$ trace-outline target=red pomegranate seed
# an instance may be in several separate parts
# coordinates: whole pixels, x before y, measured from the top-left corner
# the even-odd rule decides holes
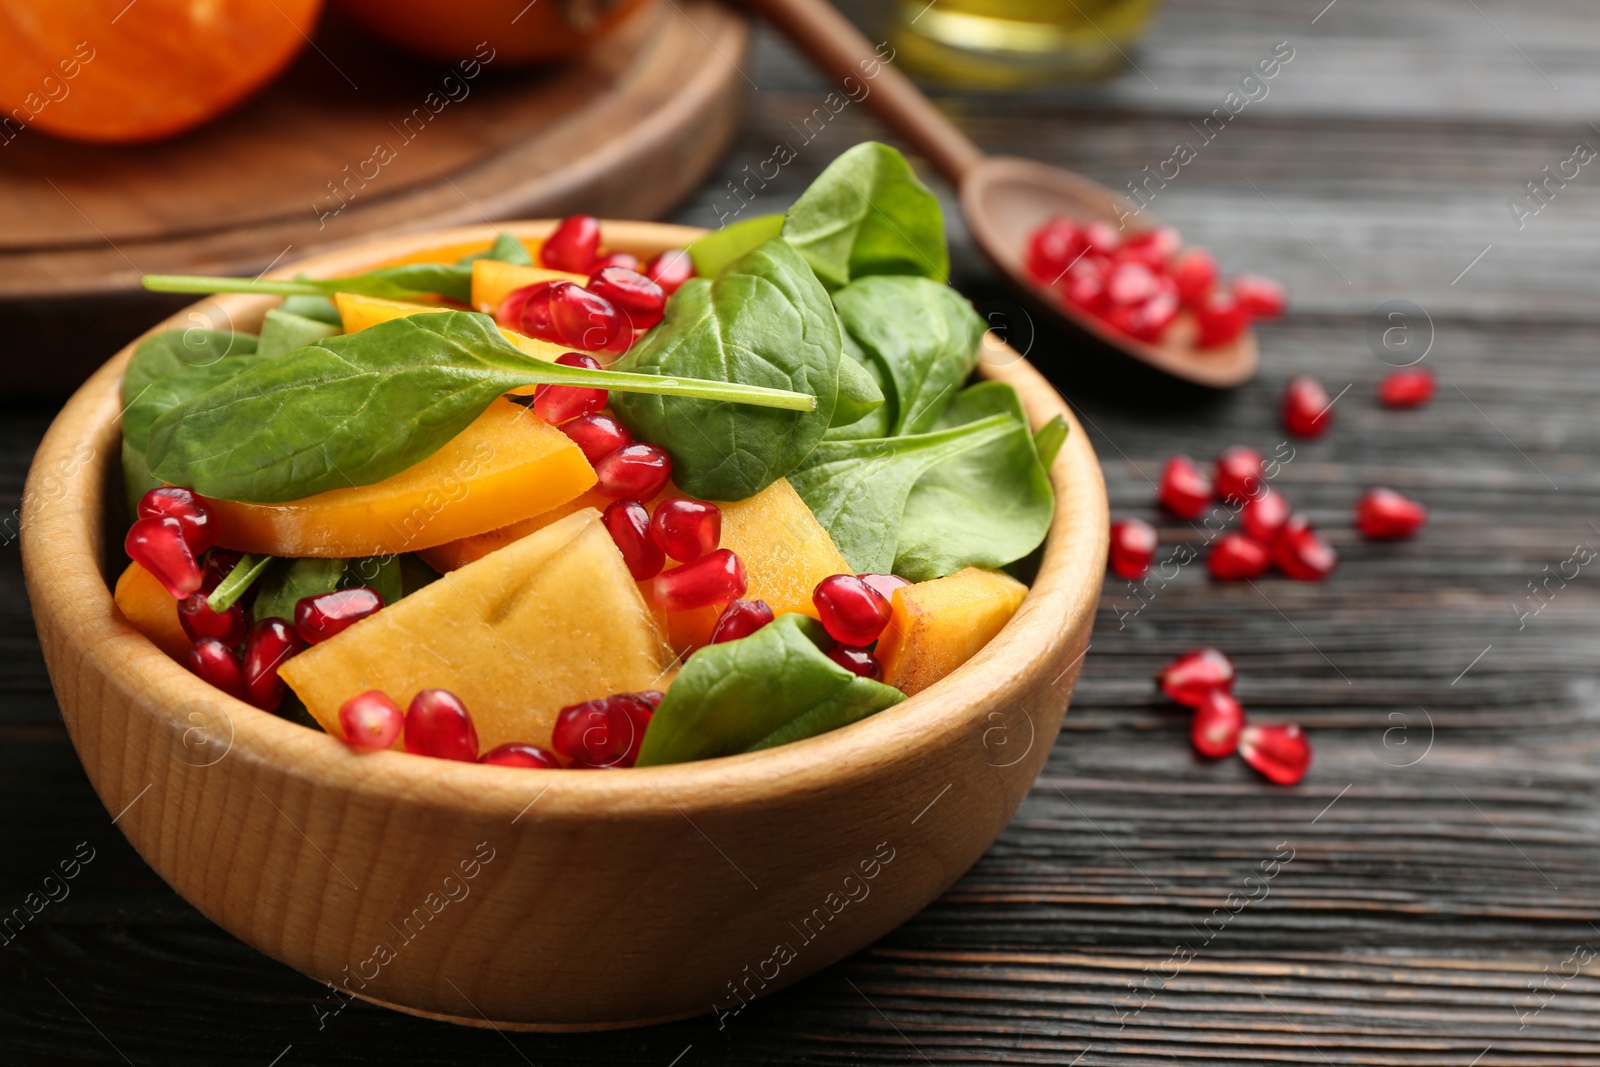
[[[199,559],[214,543],[214,528],[211,524],[211,509],[203,498],[186,488],[174,486],[163,486],[148,491],[141,499],[137,508],[137,518],[173,517],[183,525],[185,542],[193,556]]]
[[[1182,455],[1176,455],[1168,459],[1164,469],[1158,491],[1159,502],[1170,511],[1181,518],[1192,520],[1204,511],[1212,496],[1212,486],[1191,459]]]
[[[1241,521],[1245,534],[1255,540],[1270,545],[1290,514],[1290,507],[1283,495],[1264,485],[1259,493],[1246,501],[1240,513]]]
[[[636,760],[639,749],[659,698],[653,703],[646,693],[622,693],[561,708],[552,732],[552,746],[557,753],[589,768],[632,766]]]
[[[201,569],[188,545],[181,520],[170,516],[139,518],[130,527],[124,546],[128,556],[156,578],[176,598],[182,598],[199,590],[203,580]]]
[[[1110,544],[1108,560],[1112,571],[1123,579],[1138,580],[1146,575],[1158,544],[1157,532],[1153,526],[1141,519],[1133,518],[1115,521],[1111,524]]]
[[[1355,511],[1355,525],[1366,538],[1377,540],[1393,540],[1409,538],[1426,523],[1427,511],[1423,505],[1395,491],[1385,488],[1373,488],[1363,495],[1358,502]]]
[[[236,603],[223,612],[211,611],[204,592],[197,592],[189,595],[178,602],[178,615],[180,623],[192,642],[205,638],[215,638],[230,648],[238,646],[245,636],[248,627],[242,606]]]
[[[1107,282],[1107,292],[1112,303],[1128,305],[1140,303],[1156,295],[1159,285],[1155,271],[1143,262],[1135,261],[1123,261],[1113,267]]]
[[[458,697],[445,689],[426,689],[418,692],[411,701],[405,716],[404,731],[404,744],[407,751],[414,754],[473,763],[479,755],[479,739],[469,711]]]
[[[233,550],[214,548],[207,554],[202,566],[203,575],[201,591],[209,595],[234,568],[242,558],[242,554]]]
[[[1293,579],[1304,581],[1320,581],[1327,577],[1337,565],[1337,552],[1313,530],[1307,519],[1299,515],[1291,515],[1277,533],[1272,546],[1273,561],[1284,574]]]
[[[891,603],[875,589],[853,574],[837,574],[823,579],[815,588],[812,599],[825,630],[837,641],[845,645],[866,646],[877,640],[888,623],[891,615]]]
[[[1190,707],[1198,707],[1206,693],[1215,690],[1231,692],[1235,677],[1234,667],[1229,659],[1216,648],[1202,648],[1181,655],[1168,664],[1157,677],[1160,688],[1169,698],[1180,704]]]
[[[656,496],[669,481],[671,474],[671,460],[665,451],[653,445],[636,443],[624,446],[606,455],[594,464],[597,477],[596,492],[615,499],[626,498],[648,500]]]
[[[365,750],[379,750],[389,748],[399,736],[404,724],[404,715],[396,703],[382,691],[371,690],[351,698],[342,704],[339,710],[339,720],[346,742],[354,748]]]
[[[764,600],[735,599],[728,603],[721,613],[709,639],[710,645],[747,637],[775,619],[774,611]]]
[[[1424,369],[1403,369],[1392,372],[1380,383],[1378,391],[1379,400],[1385,407],[1399,409],[1420,407],[1429,402],[1434,395],[1436,382],[1432,372]]]
[[[1287,298],[1284,287],[1275,280],[1256,275],[1245,274],[1234,277],[1232,284],[1232,292],[1237,303],[1253,318],[1273,319],[1282,315],[1286,307]]]
[[[673,293],[686,281],[695,276],[695,271],[692,259],[685,249],[670,249],[659,254],[650,260],[644,270],[646,276],[657,283],[669,295]]]
[[[1215,462],[1214,486],[1217,497],[1226,502],[1237,506],[1250,499],[1259,489],[1264,466],[1263,458],[1260,452],[1246,446],[1237,445],[1228,448],[1219,454]]]
[[[244,682],[248,701],[263,710],[275,711],[281,703],[286,687],[277,672],[281,665],[304,648],[305,642],[285,619],[270,617],[258,621],[250,628],[245,641],[243,664]]]
[[[1047,285],[1053,283],[1085,248],[1084,238],[1073,221],[1063,217],[1053,217],[1034,231],[1030,238],[1026,255],[1026,265],[1031,275],[1037,280]]]
[[[561,765],[555,754],[537,745],[518,742],[510,742],[501,745],[480,756],[477,762],[481,764],[530,769],[561,769]]]
[[[1197,346],[1201,348],[1217,347],[1235,341],[1249,325],[1249,315],[1230,292],[1214,289],[1195,309],[1198,327]]]
[[[1128,261],[1138,262],[1162,271],[1182,247],[1182,238],[1178,231],[1170,227],[1159,227],[1130,235],[1121,246],[1118,257]]]
[[[607,266],[597,271],[588,281],[587,290],[600,296],[617,308],[632,329],[647,329],[662,321],[667,297],[661,285],[634,270],[616,266]]]
[[[660,502],[650,522],[650,536],[656,545],[668,556],[680,562],[687,562],[700,557],[715,549],[720,542],[722,512],[715,504],[691,499],[674,498]]]
[[[356,623],[376,613],[385,606],[381,594],[369,587],[361,587],[335,590],[321,595],[304,597],[297,602],[295,610],[295,627],[300,637],[309,644],[317,644],[332,638]]]
[[[892,605],[894,590],[913,584],[906,579],[890,574],[867,574],[857,574],[860,579]]]
[[[664,572],[653,579],[652,596],[656,604],[667,611],[685,611],[742,598],[747,588],[745,570],[737,555],[727,549],[718,549],[693,561]]]
[[[513,290],[506,297],[495,311],[495,318],[499,325],[536,337],[547,338],[554,335],[549,294],[554,282],[544,281]]]
[[[546,384],[537,387],[534,393],[534,411],[544,422],[557,426],[574,418],[597,411],[605,406],[609,396],[606,389]],[[599,362],[591,355],[570,351],[554,360],[559,365],[597,370],[601,369]]]
[[[1176,318],[1180,309],[1179,303],[1168,279],[1162,279],[1159,291],[1148,299],[1134,305],[1112,305],[1105,313],[1105,320],[1116,329],[1146,343],[1157,343],[1167,328]]]
[[[1204,248],[1193,248],[1183,252],[1172,265],[1171,274],[1176,284],[1180,301],[1187,307],[1198,307],[1215,288],[1219,272],[1215,259]]]
[[[858,676],[876,680],[882,680],[882,668],[869,649],[863,647],[838,644],[826,654],[835,663]]]
[[[1297,724],[1279,725],[1255,725],[1243,727],[1238,739],[1239,752],[1248,764],[1276,784],[1293,785],[1302,780],[1310,766],[1312,755],[1308,739]]]
[[[1109,298],[1105,287],[1110,268],[1110,261],[1104,257],[1086,253],[1076,261],[1056,283],[1056,287],[1066,300],[1088,311],[1096,313],[1108,306]]]
[[[205,682],[233,697],[243,700],[247,698],[243,672],[239,658],[230,646],[213,637],[202,637],[193,644],[188,655],[188,665],[190,670]]]
[[[627,252],[619,252],[607,253],[597,260],[595,266],[596,271],[611,267],[617,267],[635,272],[640,272],[641,263],[637,256]]]
[[[1331,426],[1333,400],[1319,381],[1309,375],[1300,375],[1291,379],[1285,389],[1282,401],[1282,418],[1284,426],[1290,433],[1300,437],[1313,438],[1321,436]]]
[[[530,328],[526,331],[532,336],[585,351],[623,351],[631,343],[632,333],[624,317],[610,301],[572,282],[560,281],[551,284],[548,292],[550,325],[541,331]],[[536,307],[531,298],[523,314],[524,325],[531,327],[538,325],[530,314]]]
[[[1212,576],[1220,581],[1253,579],[1265,573],[1271,563],[1271,553],[1267,545],[1237,533],[1229,533],[1221,538],[1214,546],[1208,558],[1208,568]]]
[[[558,428],[576,443],[583,452],[591,466],[597,466],[603,458],[633,443],[633,439],[628,430],[612,417],[598,413],[590,413],[562,423]]]
[[[1105,220],[1096,219],[1084,226],[1082,232],[1084,240],[1091,252],[1108,255],[1118,250],[1122,242],[1121,234],[1118,228]]]
[[[650,536],[650,515],[644,505],[635,500],[616,500],[609,504],[603,512],[603,521],[635,581],[643,581],[655,577],[664,566],[665,558],[662,550]]]
[[[1240,732],[1245,724],[1245,716],[1241,705],[1230,693],[1214,689],[1205,693],[1196,707],[1191,722],[1191,739],[1194,749],[1203,756],[1215,759],[1231,755],[1238,747]]]
[[[551,269],[586,275],[593,269],[599,254],[600,228],[598,218],[586,215],[574,215],[563,219],[551,235],[540,247],[540,259],[543,266]]]

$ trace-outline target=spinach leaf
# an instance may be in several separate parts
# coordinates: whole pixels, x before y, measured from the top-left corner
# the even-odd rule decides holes
[[[276,356],[340,333],[341,327],[279,309],[271,309],[266,312],[261,331],[257,354],[261,356]]]
[[[250,612],[252,623],[272,616],[293,622],[295,606],[302,597],[320,595],[337,588],[345,572],[345,561],[341,559],[301,558],[277,558],[271,563],[259,580],[257,595]]]
[[[893,389],[882,366],[868,356],[849,333],[845,331],[842,335],[843,351],[840,363],[840,397],[832,423],[823,440],[845,440],[889,436],[894,414]],[[855,394],[864,390],[858,379],[858,372],[867,376],[880,399],[877,404],[863,410],[863,405]],[[848,417],[856,413],[854,420]]]
[[[871,413],[884,408],[886,400],[879,378],[864,365],[855,353],[842,355],[839,362],[838,397],[830,429],[858,424]],[[848,335],[842,335],[840,340],[859,352],[859,346],[848,340]]]
[[[769,239],[779,235],[784,222],[783,214],[772,214],[743,220],[712,232],[690,244],[687,249],[699,277],[714,278],[725,268]]]
[[[1033,434],[1036,451],[1043,467],[1048,471],[1068,435],[1069,427],[1064,417],[1058,414]]]
[[[481,252],[465,255],[456,260],[458,264],[470,267],[473,262],[480,259],[492,260],[526,266],[533,266],[534,262],[523,242],[513,235],[502,231],[497,236],[491,247]]]
[[[274,557],[268,555],[256,556],[245,552],[231,570],[207,596],[207,605],[210,610],[218,613],[225,612],[245,594],[259,577],[274,561]]]
[[[191,329],[166,331],[151,336],[136,349],[126,370],[122,390],[122,402],[124,406],[131,404],[150,383],[160,377],[193,367],[208,366],[228,357],[254,354],[259,341],[255,335],[228,331]]]
[[[347,562],[340,584],[341,588],[351,588],[365,586],[378,592],[386,607],[401,599],[405,594],[402,567],[399,555],[390,554],[352,559]]]
[[[916,583],[945,576],[969,566],[997,568],[1026,556],[1045,539],[1054,513],[1054,494],[1015,389],[1006,383],[985,382],[964,390],[945,413],[939,425],[955,428],[980,425],[998,418],[1006,425],[1001,435],[943,462],[922,476],[906,499],[899,525],[892,572]]]
[[[614,365],[615,370],[758,384],[810,393],[817,398],[816,410],[808,412],[775,410],[672,397],[612,393],[611,408],[636,436],[662,447],[672,456],[674,483],[687,494],[704,499],[734,501],[747,498],[799,466],[816,445],[835,415],[840,372],[841,334],[831,302],[805,262],[783,239],[773,238],[728,267],[715,281],[697,277],[685,283],[669,302],[666,319]]]
[[[901,152],[878,142],[864,142],[836,158],[788,210],[781,234],[809,261],[819,280],[832,291],[858,277],[875,274],[921,275],[942,282],[947,278],[949,263],[941,210],[935,195],[917,179]]]
[[[920,433],[932,428],[976,365],[985,325],[968,300],[947,285],[924,278],[897,276],[870,276],[853,282],[833,295],[842,326],[885,372],[893,387],[896,409],[888,436]]]
[[[703,647],[690,656],[657,710],[643,739],[637,766],[651,766],[729,755],[802,739],[858,720],[905,699],[898,690],[847,671],[828,658],[820,646],[832,643],[817,622],[799,614],[786,614],[745,638]]]
[[[961,426],[920,435],[846,441],[825,441],[818,445],[801,468],[789,476],[790,483],[826,529],[852,568],[860,573],[889,573],[894,562],[902,514],[914,485],[933,467],[1003,438],[1013,427],[1006,415],[997,415]]]
[[[334,301],[329,297],[318,295],[291,295],[284,298],[278,310],[338,327],[342,330],[342,318]]]

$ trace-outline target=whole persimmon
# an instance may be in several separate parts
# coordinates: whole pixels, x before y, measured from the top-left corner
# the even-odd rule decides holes
[[[499,64],[520,64],[542,59],[559,58],[582,49],[645,1],[637,0],[481,0],[468,4],[441,4],[434,0],[334,0],[335,7],[375,36],[421,57],[451,62],[484,57],[478,45],[487,44],[485,52]]]
[[[308,42],[323,3],[317,0],[0,0],[0,142],[7,142],[29,127],[63,138],[93,142],[132,143],[173,136],[204,123],[237,104],[271,81]]]

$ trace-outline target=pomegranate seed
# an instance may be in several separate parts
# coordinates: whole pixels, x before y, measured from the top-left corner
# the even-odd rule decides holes
[[[608,399],[607,389],[545,384],[537,387],[534,393],[534,411],[544,422],[557,426],[574,418],[597,411],[604,407]],[[570,351],[557,358],[555,362],[559,365],[597,370],[601,369],[599,362],[591,355]]]
[[[185,542],[193,556],[198,559],[214,544],[214,529],[211,525],[211,510],[204,499],[185,487],[163,486],[148,491],[141,499],[137,508],[137,518],[173,517],[183,525]]]
[[[894,590],[913,584],[906,579],[890,574],[857,574],[860,579],[892,605]]]
[[[680,562],[687,562],[700,557],[715,549],[720,542],[722,512],[716,505],[698,500],[675,498],[660,502],[650,522],[650,536],[656,545],[668,556]]]
[[[1217,497],[1235,506],[1248,500],[1259,490],[1264,463],[1261,453],[1252,448],[1236,445],[1224,450],[1216,459],[1215,466],[1214,486]]]
[[[1124,242],[1119,252],[1123,260],[1142,263],[1158,270],[1163,270],[1172,258],[1182,248],[1182,238],[1178,231],[1170,227],[1160,227],[1131,235]]]
[[[544,281],[516,289],[509,293],[496,310],[495,317],[499,325],[541,338],[553,335],[549,294],[554,282]]]
[[[1076,260],[1063,276],[1056,283],[1056,287],[1068,301],[1091,312],[1097,312],[1107,306],[1109,300],[1106,284],[1111,268],[1111,261],[1103,256],[1087,253]]]
[[[1432,372],[1424,369],[1402,369],[1391,373],[1379,384],[1378,395],[1381,403],[1387,408],[1414,408],[1427,404],[1435,393],[1435,378]]]
[[[1274,280],[1256,275],[1243,274],[1233,278],[1232,293],[1237,303],[1249,316],[1268,319],[1280,317],[1286,308],[1286,294],[1283,286]]]
[[[718,549],[693,561],[664,572],[653,579],[652,596],[657,605],[668,611],[685,611],[742,598],[747,588],[745,570],[737,555],[727,549]]]
[[[1113,304],[1134,304],[1142,302],[1157,294],[1159,287],[1156,273],[1146,264],[1136,261],[1123,261],[1113,267],[1107,283],[1108,296]]]
[[[669,295],[673,293],[686,281],[695,276],[695,271],[692,259],[686,250],[680,249],[665,250],[649,261],[644,270],[646,276],[657,283]]]
[[[1085,248],[1085,241],[1076,224],[1067,218],[1057,216],[1050,219],[1032,233],[1027,250],[1027,268],[1035,279],[1046,284],[1052,284]]]
[[[1273,560],[1281,571],[1290,578],[1303,581],[1319,581],[1327,577],[1337,565],[1337,555],[1334,549],[1313,530],[1307,519],[1299,515],[1291,515],[1277,533],[1272,546]]]
[[[633,443],[633,439],[628,430],[612,417],[598,413],[590,413],[562,423],[558,428],[576,443],[583,452],[591,466],[596,466],[605,457]]]
[[[771,607],[763,600],[735,599],[728,603],[721,613],[709,639],[710,645],[747,637],[775,619],[775,615]]]
[[[1423,505],[1395,491],[1385,488],[1375,488],[1364,494],[1358,502],[1355,511],[1355,524],[1365,537],[1376,540],[1392,540],[1409,538],[1425,524],[1428,513]]]
[[[207,554],[202,566],[203,575],[201,591],[209,595],[234,568],[242,558],[242,554],[233,550],[214,548]]]
[[[830,650],[827,654],[832,661],[856,675],[874,680],[882,680],[882,668],[869,649],[863,647],[840,644]]]
[[[188,665],[190,670],[205,682],[229,695],[242,700],[247,699],[243,672],[239,658],[230,646],[213,637],[203,637],[194,642],[188,654]]]
[[[1111,526],[1109,561],[1111,570],[1120,577],[1130,580],[1138,580],[1146,575],[1158,544],[1157,530],[1150,524],[1139,518],[1117,520]]]
[[[172,596],[180,599],[199,590],[203,580],[202,572],[186,540],[182,521],[173,516],[138,518],[130,528],[123,545],[128,556],[156,578]]]
[[[1087,224],[1082,231],[1084,240],[1090,251],[1104,255],[1108,255],[1116,251],[1122,243],[1121,235],[1117,227],[1104,220],[1096,219]]]
[[[1284,496],[1268,487],[1263,487],[1259,493],[1246,501],[1240,513],[1242,526],[1246,535],[1265,544],[1271,544],[1290,514],[1290,507]]]
[[[812,599],[825,630],[837,641],[845,645],[866,646],[878,639],[891,617],[891,604],[875,588],[853,574],[838,574],[823,579],[815,588]]]
[[[540,247],[540,261],[546,268],[587,275],[594,267],[599,255],[600,227],[598,219],[587,215],[574,215],[563,219],[551,235]]]
[[[1287,385],[1282,400],[1282,418],[1284,426],[1290,433],[1300,437],[1313,438],[1321,436],[1332,425],[1332,399],[1318,380],[1308,375],[1300,375],[1291,379]]]
[[[552,732],[552,746],[557,753],[589,768],[633,766],[655,707],[646,694],[623,693],[561,708]]]
[[[300,637],[309,644],[317,644],[332,638],[356,623],[376,613],[385,606],[381,594],[369,587],[363,587],[335,590],[321,595],[304,597],[297,602],[295,610],[295,627]]]
[[[258,708],[274,712],[282,702],[286,686],[277,673],[281,665],[304,648],[305,642],[285,619],[270,617],[256,622],[248,632],[244,647],[243,672],[247,700]]]
[[[655,577],[661,570],[665,562],[664,553],[650,535],[651,518],[645,506],[636,500],[616,500],[609,504],[603,512],[603,520],[635,581],[643,581]]]
[[[1203,756],[1215,759],[1231,755],[1238,748],[1240,732],[1245,724],[1245,716],[1241,705],[1230,693],[1220,690],[1210,690],[1205,693],[1195,708],[1191,723],[1191,740],[1194,748]]]
[[[659,284],[634,270],[616,266],[607,266],[597,271],[588,281],[587,290],[600,296],[616,307],[633,329],[648,329],[663,320],[667,295]]]
[[[476,762],[482,764],[533,769],[560,769],[561,765],[555,754],[539,746],[518,742],[509,742],[501,745],[480,756]]]
[[[1312,756],[1308,739],[1297,724],[1278,725],[1254,725],[1243,727],[1238,739],[1239,752],[1248,764],[1276,784],[1293,785],[1301,781],[1310,765]]]
[[[637,256],[627,252],[612,252],[596,260],[595,271],[602,270],[608,267],[617,267],[634,272],[639,272],[641,264]]]
[[[371,690],[351,698],[343,703],[339,710],[339,720],[346,742],[354,748],[365,750],[379,750],[389,748],[399,736],[404,724],[404,715],[396,703],[382,691]]]
[[[222,612],[211,611],[204,592],[195,592],[180,600],[178,604],[178,617],[183,629],[192,642],[208,637],[217,639],[230,648],[237,647],[244,638],[248,627],[242,606],[236,603]]]
[[[1235,677],[1234,667],[1229,659],[1216,648],[1202,648],[1181,655],[1166,666],[1156,679],[1161,689],[1171,700],[1189,707],[1198,707],[1206,693],[1215,690],[1231,692]]]
[[[1201,348],[1215,347],[1233,342],[1244,332],[1249,322],[1249,314],[1237,301],[1231,293],[1214,289],[1195,309],[1198,326],[1197,346]]]
[[[1212,576],[1219,580],[1238,580],[1253,579],[1265,573],[1272,561],[1269,548],[1264,544],[1238,533],[1230,533],[1221,538],[1212,549],[1208,559],[1208,567]]]
[[[548,291],[549,321],[548,327],[535,318],[536,304],[532,297],[524,309],[523,318],[526,332],[535,337],[586,351],[621,351],[631,344],[632,334],[623,316],[609,300],[569,281],[552,282]]]
[[[1110,325],[1136,339],[1153,344],[1158,342],[1167,328],[1177,317],[1180,307],[1175,292],[1165,291],[1171,288],[1170,280],[1162,279],[1162,290],[1143,302],[1132,305],[1114,305],[1106,312],[1105,319]]]
[[[1209,252],[1202,248],[1192,248],[1182,253],[1173,264],[1171,274],[1176,284],[1180,301],[1187,307],[1198,307],[1215,288],[1219,272],[1216,261]]]
[[[604,456],[594,465],[597,477],[596,491],[608,497],[647,500],[655,497],[670,480],[672,463],[666,452],[652,444],[628,444]]]
[[[1212,496],[1212,486],[1191,459],[1182,455],[1176,455],[1168,459],[1164,469],[1158,491],[1159,502],[1170,511],[1181,518],[1192,520],[1204,511]]]
[[[476,761],[479,753],[479,740],[470,714],[462,701],[452,693],[443,689],[426,689],[418,692],[411,701],[405,716],[404,731],[404,746],[409,753],[466,762]]]

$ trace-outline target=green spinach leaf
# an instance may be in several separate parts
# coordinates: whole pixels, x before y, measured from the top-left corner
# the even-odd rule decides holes
[[[456,263],[470,267],[475,260],[485,259],[525,266],[533,266],[534,262],[523,242],[513,235],[502,231],[497,236],[492,245],[484,251],[463,256],[458,259]]]
[[[150,383],[161,377],[190,368],[208,366],[226,358],[255,354],[259,338],[251,334],[227,331],[193,329],[183,330],[174,329],[155,334],[140,344],[131,358],[122,385],[122,402],[124,406],[131,404]]]
[[[709,279],[714,278],[730,265],[771,238],[779,235],[784,222],[783,214],[772,214],[739,221],[710,233],[690,244],[687,250],[693,262],[697,276]]]
[[[858,424],[869,415],[885,405],[886,399],[878,378],[853,354],[843,354],[839,362],[838,397],[830,429]],[[841,335],[841,341],[846,342],[849,335]],[[853,342],[848,342],[849,346],[856,347]]]
[[[276,356],[313,343],[341,332],[340,327],[279,309],[270,309],[265,314],[256,354],[263,356]]]
[[[893,388],[880,364],[870,358],[847,331],[842,336],[842,354],[840,364],[840,397],[832,423],[823,440],[846,440],[889,436],[894,415]],[[866,406],[853,394],[858,393],[865,395],[865,388],[858,380],[862,373],[870,380],[876,396],[880,398],[877,404]]]
[[[293,622],[295,606],[302,597],[320,595],[338,588],[346,567],[346,561],[339,559],[305,558],[280,558],[273,560],[259,580],[257,595],[250,612],[252,623],[272,616]]]
[[[284,297],[279,309],[285,312],[328,324],[342,329],[342,318],[334,301],[327,296],[315,295],[291,295]]]
[[[1068,435],[1069,427],[1064,417],[1058,414],[1033,434],[1034,444],[1041,464],[1047,471],[1053,463]]]
[[[402,598],[405,593],[401,557],[392,554],[377,556],[364,557],[348,560],[340,584],[342,588],[367,587],[377,592],[383,599],[385,606],[391,605]]]

